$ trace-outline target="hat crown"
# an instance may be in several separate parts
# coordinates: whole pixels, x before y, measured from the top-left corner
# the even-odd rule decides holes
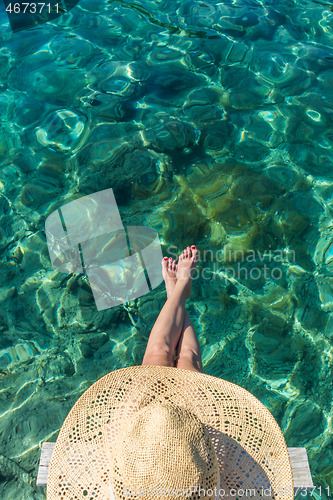
[[[111,481],[115,497],[121,499],[126,491],[126,499],[136,498],[154,499],[158,491],[170,499],[180,497],[175,493],[181,490],[183,499],[193,498],[194,489],[199,487],[203,490],[209,490],[209,494],[200,498],[213,498],[211,493],[218,484],[219,470],[215,450],[208,432],[203,423],[191,412],[173,403],[167,402],[154,402],[138,410],[132,417],[121,429],[115,446],[113,464],[111,474]]]

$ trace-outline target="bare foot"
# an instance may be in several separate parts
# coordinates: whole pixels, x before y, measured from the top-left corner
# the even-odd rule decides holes
[[[167,298],[169,298],[176,285],[177,280],[176,273],[177,269],[177,265],[174,259],[165,257],[162,261],[162,275],[165,282],[166,290],[167,294]]]
[[[192,280],[192,270],[196,267],[198,260],[198,251],[194,245],[191,247],[187,247],[182,253],[179,257],[176,273],[177,280],[177,284],[181,284],[186,287],[186,294],[187,298],[191,296]]]

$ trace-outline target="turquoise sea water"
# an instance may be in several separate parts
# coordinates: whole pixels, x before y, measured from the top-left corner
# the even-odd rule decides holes
[[[31,30],[12,33],[4,10],[0,14],[0,469],[0,499],[44,499],[46,490],[35,486],[41,443],[55,440],[64,419],[79,396],[102,375],[122,367],[141,364],[149,332],[166,297],[163,286],[130,304],[98,312],[86,277],[55,272],[49,260],[44,229],[46,217],[56,209],[79,196],[113,187],[124,225],[148,225],[158,230],[165,255],[180,252],[194,242],[200,250],[199,270],[188,309],[200,339],[205,373],[224,378],[246,388],[264,403],[278,421],[289,447],[306,447],[316,488],[313,498],[330,498],[333,487],[332,397],[333,393],[333,170],[332,166],[333,50],[333,6],[328,1],[272,0],[181,1],[175,0],[99,1],[83,0],[73,10],[54,21]]]

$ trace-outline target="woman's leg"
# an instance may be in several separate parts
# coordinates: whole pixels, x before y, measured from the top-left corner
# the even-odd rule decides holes
[[[188,248],[182,253],[182,258],[179,262],[176,273],[177,280],[172,293],[167,299],[154,325],[149,338],[142,365],[151,365],[174,366],[174,357],[176,346],[183,328],[185,311],[185,301],[188,296],[191,284],[191,271],[196,266],[198,253],[196,249],[188,251]],[[163,274],[167,265],[172,267],[176,266],[171,262],[163,259],[162,264]]]
[[[200,346],[197,337],[190,319],[188,315],[187,311],[185,311],[184,318],[184,323],[182,332],[178,343],[176,348],[175,359],[175,366],[179,368],[203,372]]]

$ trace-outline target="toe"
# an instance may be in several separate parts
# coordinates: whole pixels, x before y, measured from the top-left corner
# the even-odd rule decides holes
[[[170,257],[169,256],[168,263],[168,269],[171,270],[172,263],[173,259]]]
[[[191,248],[192,255],[193,259],[193,262],[197,262],[198,258],[198,251],[196,247],[194,246],[196,245],[192,245]]]
[[[175,272],[176,270],[176,263],[174,259],[172,262],[172,271]]]
[[[168,262],[168,258],[166,257],[165,256],[162,260],[162,269],[167,270]]]

